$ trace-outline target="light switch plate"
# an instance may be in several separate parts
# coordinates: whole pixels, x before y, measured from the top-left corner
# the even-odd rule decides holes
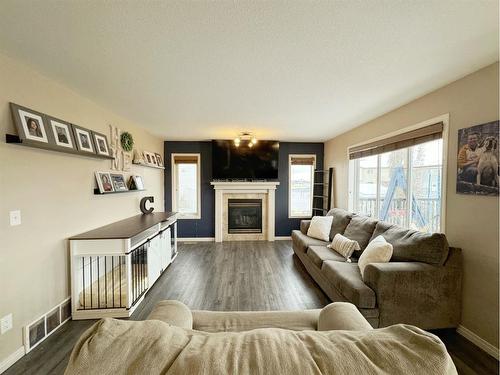
[[[5,316],[0,320],[0,334],[3,334],[11,329],[12,329],[12,314],[9,314]]]
[[[13,210],[15,211],[10,211],[10,225],[13,226],[20,225],[21,223],[21,211],[19,210]]]

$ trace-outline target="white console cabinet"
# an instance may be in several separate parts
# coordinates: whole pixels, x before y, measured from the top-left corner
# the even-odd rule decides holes
[[[177,254],[177,221],[175,213],[155,213],[135,216],[70,238],[70,247],[72,291],[72,319],[93,319],[105,317],[129,317],[141,302],[149,289],[158,279],[175,258]]]

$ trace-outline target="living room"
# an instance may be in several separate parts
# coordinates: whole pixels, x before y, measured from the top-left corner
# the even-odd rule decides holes
[[[191,2],[19,1],[9,0],[0,2],[0,127],[1,215],[0,285],[4,286],[0,306],[0,374],[149,373],[381,373],[495,374],[499,368],[499,5],[497,0],[406,2],[395,1],[255,2]]]

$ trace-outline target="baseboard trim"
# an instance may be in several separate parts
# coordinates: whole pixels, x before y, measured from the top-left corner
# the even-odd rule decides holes
[[[193,237],[195,238],[186,237],[180,238],[182,237],[178,237],[177,240],[180,242],[214,242],[216,238],[212,237]]]
[[[4,372],[14,364],[25,355],[25,350],[24,346],[23,346],[19,348],[0,363],[0,375]]]
[[[291,240],[291,236],[275,236],[275,240]]]
[[[479,336],[462,325],[459,325],[456,330],[459,334],[474,344],[493,357],[498,360],[500,359],[499,352],[499,348],[497,348]]]

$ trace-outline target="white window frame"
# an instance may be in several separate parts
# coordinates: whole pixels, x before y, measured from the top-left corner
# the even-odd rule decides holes
[[[349,160],[349,150],[354,147],[357,147],[377,141],[402,134],[440,122],[443,122],[442,143],[442,160],[441,203],[440,232],[446,233],[446,226],[447,188],[448,144],[449,122],[449,113],[447,113],[398,130],[378,137],[373,138],[363,142],[351,145],[347,149],[348,171],[348,208],[351,212],[356,210],[355,203],[356,191],[357,187],[356,184],[358,171],[355,167],[355,160]],[[411,174],[411,161],[408,159],[408,168]],[[409,214],[411,214],[411,199],[409,199]],[[411,186],[409,186],[409,197],[411,197]],[[377,190],[379,189],[377,182]]]
[[[313,212],[314,187],[314,176],[316,168],[316,154],[289,154],[288,163],[288,218],[293,219],[307,219],[312,217],[314,213]],[[292,158],[310,158],[313,157],[313,166],[311,174],[311,203],[310,201],[311,209],[311,216],[295,215],[291,215],[291,171],[292,163],[291,165]]]
[[[197,157],[197,213],[178,213],[177,219],[201,219],[201,153],[171,153],[171,176],[172,204],[172,211],[177,212],[177,185],[178,179],[176,166],[175,159],[177,157],[187,156],[191,157],[193,156]]]

